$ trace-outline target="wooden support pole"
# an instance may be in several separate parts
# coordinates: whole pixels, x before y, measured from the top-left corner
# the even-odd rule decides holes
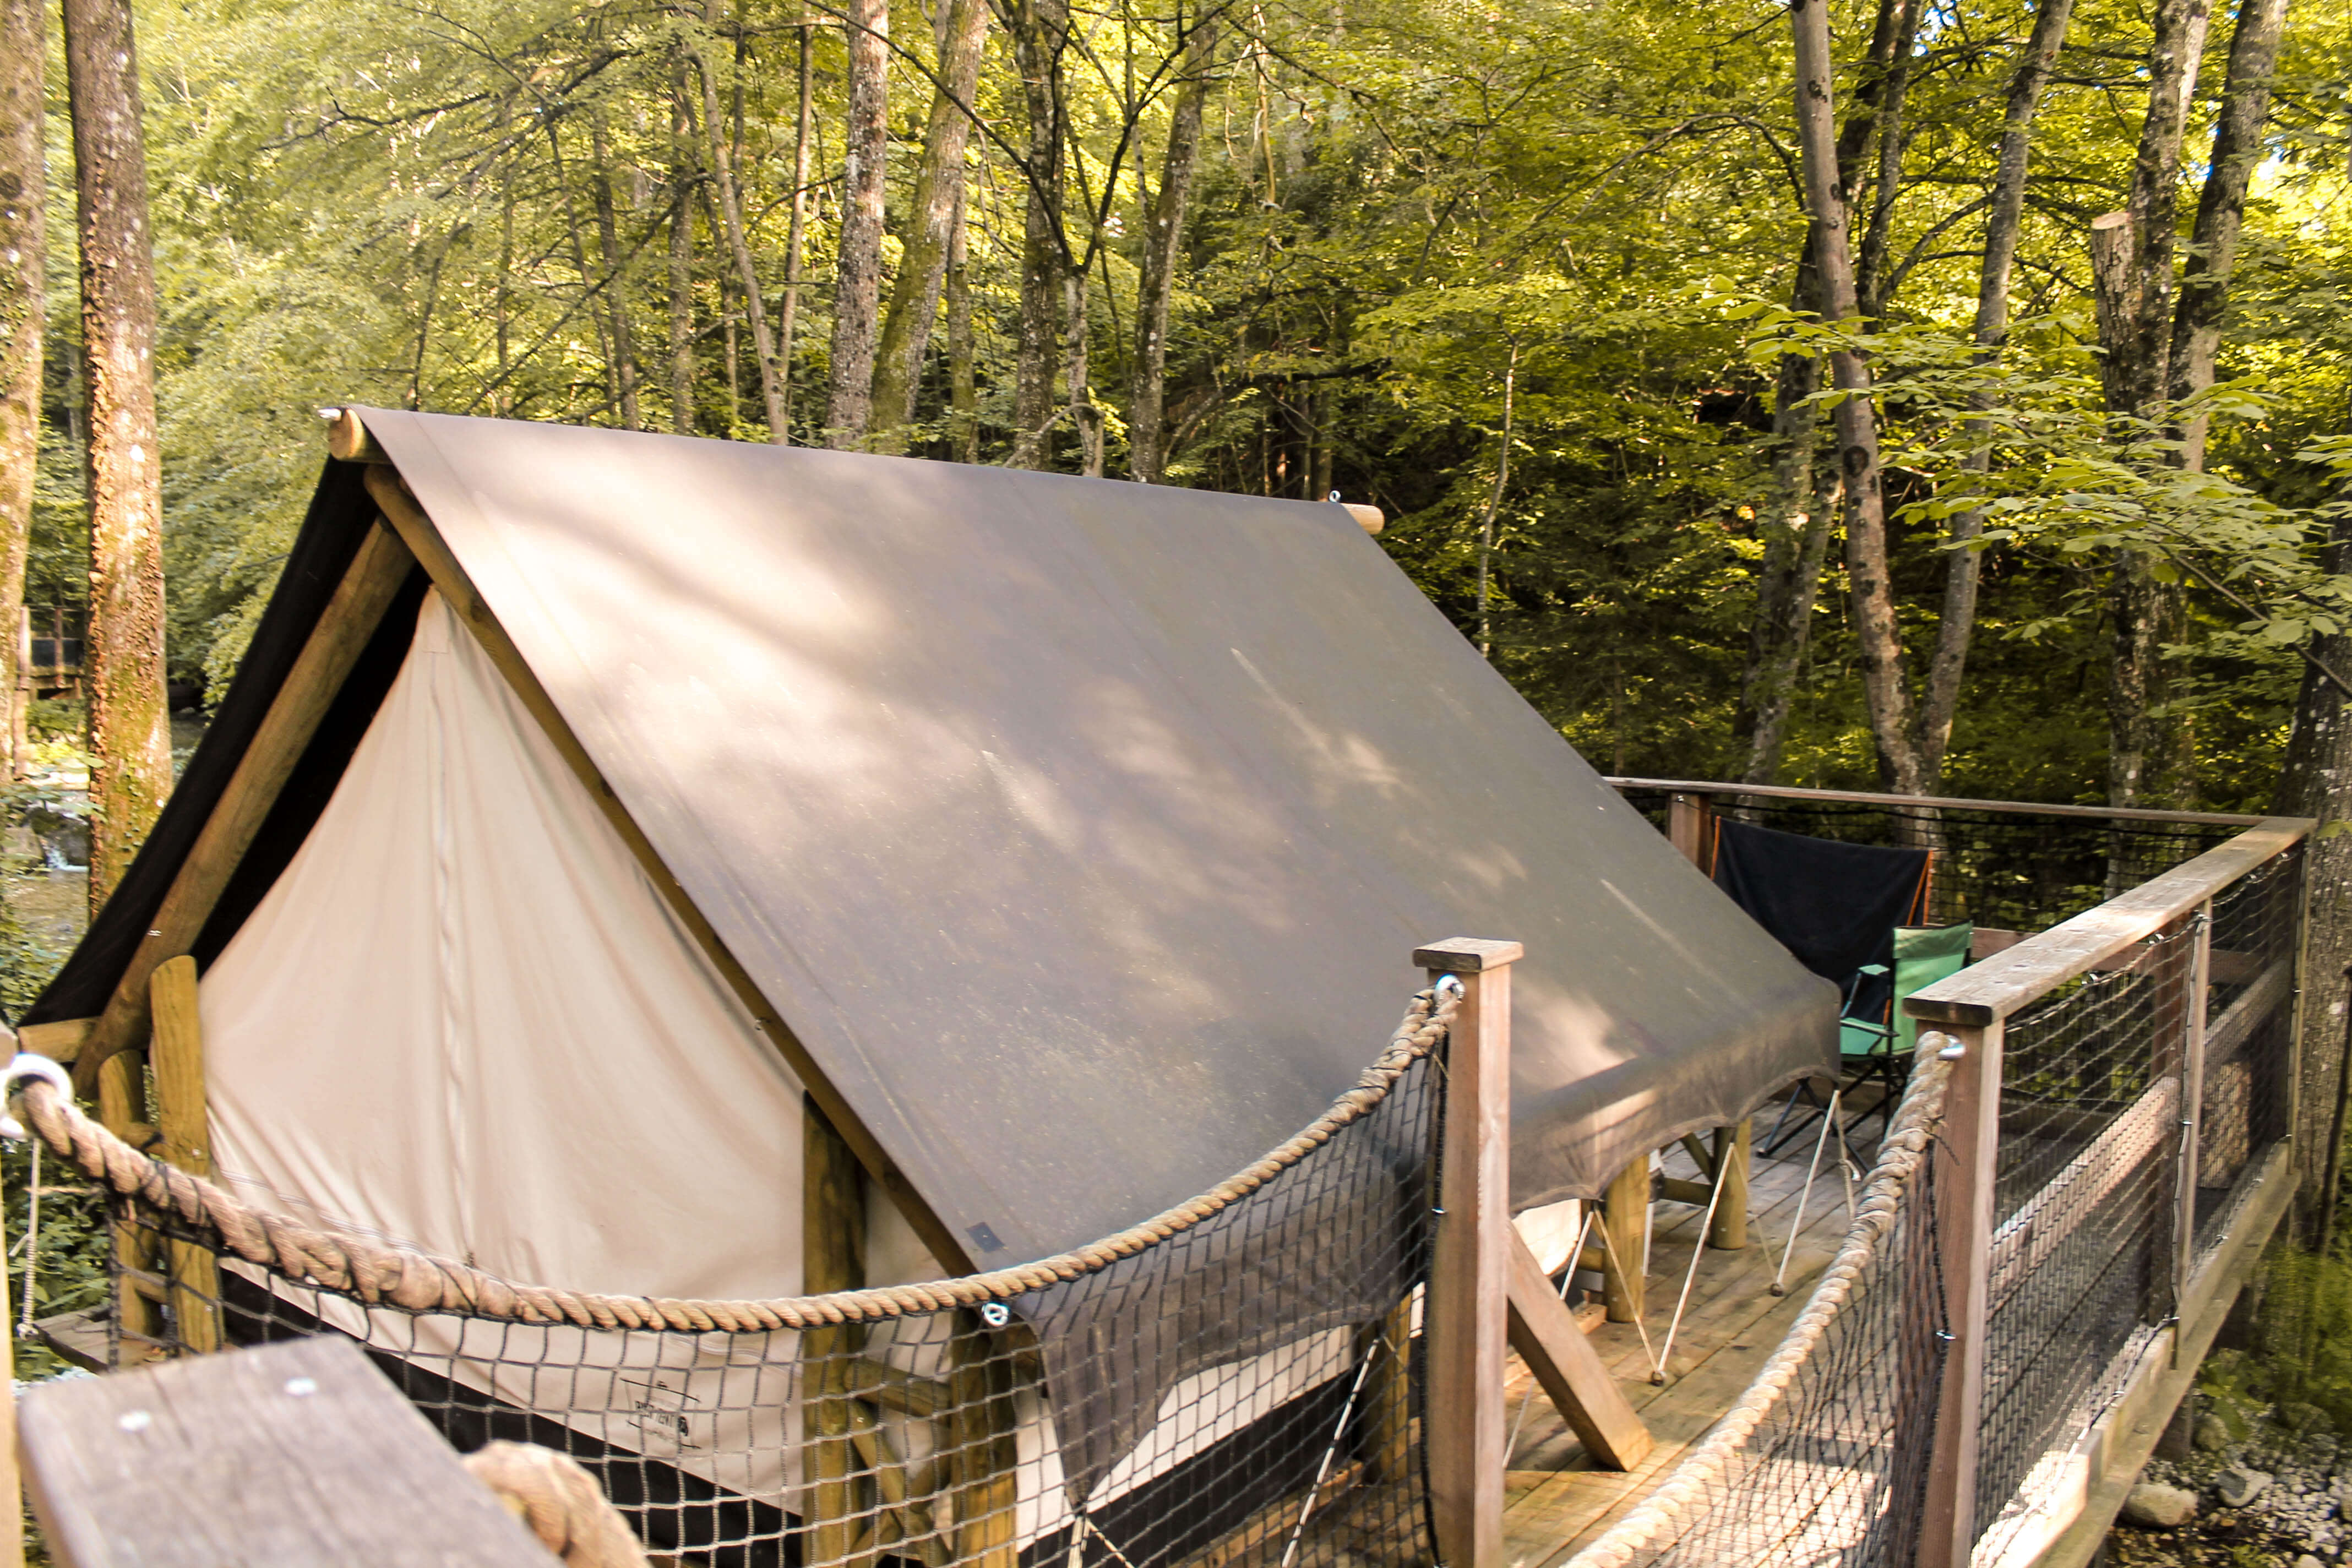
[[[141,1276],[154,1271],[153,1233],[134,1222],[125,1220],[111,1226],[111,1244],[119,1273],[115,1282],[114,1302],[115,1322],[119,1333],[118,1365],[137,1365],[157,1353],[152,1342],[161,1339],[162,1318],[152,1296],[143,1289]],[[100,1122],[130,1143],[145,1147],[153,1131],[147,1121],[146,1057],[142,1050],[124,1049],[106,1060],[96,1077]]]
[[[2197,1203],[2201,1150],[2201,1130],[2211,951],[2211,905],[2209,900],[2191,918],[2192,952],[2184,980],[2187,991],[2181,1021],[2179,1140],[2173,1243],[2172,1299],[2176,1316],[2186,1300],[2196,1251]],[[2177,1365],[2182,1336],[2173,1336],[2173,1351]],[[2161,1062],[2152,1064],[2152,1076],[2161,1071]]]
[[[1448,1568],[1504,1568],[1503,1514],[1507,1447],[1505,1384],[1510,1267],[1515,1237],[1508,1207],[1510,968],[1525,951],[1517,942],[1456,939],[1417,949],[1412,961],[1444,985],[1449,976],[1463,988],[1446,1047],[1446,1089],[1433,1269],[1427,1289],[1425,1436],[1427,1469],[1439,1561]]]
[[[1611,1184],[1604,1195],[1601,1225],[1605,1231],[1603,1299],[1608,1321],[1633,1322],[1642,1319],[1645,1304],[1644,1264],[1652,1190],[1649,1157],[1645,1154],[1628,1164]]]
[[[1695,793],[1676,792],[1670,796],[1668,836],[1675,847],[1704,873],[1709,871],[1708,856],[1712,812],[1711,797]]]
[[[1736,1127],[1717,1129],[1713,1135],[1714,1162],[1720,1191],[1706,1240],[1711,1248],[1738,1251],[1748,1246],[1748,1226],[1752,1143],[1752,1120],[1743,1120]]]
[[[213,1174],[196,964],[184,954],[159,965],[149,981],[152,1026],[151,1054],[163,1157],[168,1163],[205,1178]],[[218,1263],[212,1250],[195,1242],[174,1240],[169,1243],[170,1306],[178,1342],[191,1352],[209,1352],[222,1348]]]
[[[950,1393],[956,1404],[950,1416],[953,1448],[950,1458],[955,1488],[953,1506],[958,1568],[1018,1568],[1017,1415],[1013,1348],[1002,1331],[989,1331],[974,1310],[959,1310],[951,1347]]]
[[[1976,1537],[1975,1500],[1981,1431],[1990,1301],[1989,1290],[2002,1061],[2002,1025],[1949,1029],[1940,1037],[1958,1053],[1946,1091],[1943,1137],[1934,1146],[1937,1162],[1934,1190],[1948,1334],[1932,1446],[1917,1568],[1969,1568]],[[1930,1048],[1931,1037],[1923,1031],[1920,1049]]]
[[[1654,1440],[1545,1274],[1538,1260],[1514,1228],[1510,1237],[1511,1267],[1508,1286],[1508,1341],[1599,1468],[1629,1471],[1650,1452]]]
[[[803,1394],[803,1433],[805,1494],[802,1561],[809,1568],[847,1563],[856,1556],[859,1528],[866,1512],[854,1436],[853,1389],[856,1386],[856,1360],[863,1345],[862,1325],[845,1324],[803,1332],[800,1350]],[[818,1295],[865,1287],[866,1201],[862,1169],[837,1131],[812,1100],[805,1104],[803,1128],[803,1292]]]
[[[1360,1450],[1370,1479],[1379,1483],[1402,1483],[1410,1478],[1411,1361],[1412,1303],[1410,1298],[1382,1318],[1360,1331],[1356,1349],[1358,1357],[1377,1356],[1367,1375],[1365,1419]]]

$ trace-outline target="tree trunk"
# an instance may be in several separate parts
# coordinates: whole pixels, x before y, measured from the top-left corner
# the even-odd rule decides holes
[[[695,384],[696,374],[692,258],[692,191],[698,180],[688,95],[687,69],[682,62],[673,69],[670,165],[671,205],[668,257],[670,395],[672,429],[679,436],[696,432]]]
[[[1847,535],[1847,566],[1870,724],[1885,772],[1896,793],[1924,794],[1925,776],[1913,735],[1888,561],[1881,467],[1870,371],[1859,354],[1847,350],[1831,354],[1833,384],[1847,395],[1835,408]],[[1833,323],[1853,319],[1858,311],[1846,208],[1836,174],[1832,66],[1826,0],[1793,0],[1790,9],[1797,57],[1797,113],[1813,248],[1822,281],[1823,317]]]
[[[2142,433],[2138,422],[2158,418],[2168,391],[2177,195],[2181,145],[2210,18],[2210,0],[2157,0],[2149,62],[2149,99],[2135,158],[2129,200],[2118,226],[2111,214],[2094,223],[2092,240],[2108,407],[2126,440]],[[2115,552],[2108,599],[2115,642],[2109,691],[2109,804],[2126,807],[2139,803],[2150,788],[2150,757],[2158,748],[2154,711],[2164,700],[2158,646],[2168,597],[2140,552]]]
[[[2273,807],[2279,815],[2318,818],[2322,827],[2306,845],[2304,873],[2308,899],[2296,1062],[2301,1082],[2299,1125],[2292,1130],[2297,1141],[2299,1172],[2307,1191],[2324,1159],[2331,1112],[2336,1104],[2347,1025],[2347,1006],[2352,996],[2344,970],[2352,960],[2352,704],[2324,675],[2306,666]],[[2352,573],[2352,515],[2337,515],[2321,563],[2333,574]],[[2320,662],[2339,672],[2352,667],[2352,634],[2340,633],[2317,639],[2312,650]]]
[[[916,179],[905,247],[881,331],[872,393],[874,449],[896,452],[905,448],[904,426],[912,419],[918,387],[960,217],[971,110],[984,48],[988,15],[986,0],[945,0],[938,74],[941,84],[934,93]]]
[[[597,340],[600,360],[604,367],[606,395],[612,405],[618,405],[619,391],[615,377],[616,359],[611,339],[608,314],[587,291],[595,287],[572,185],[565,169],[557,119],[547,115],[541,121],[551,147],[551,165],[555,184],[561,190],[570,251],[584,298],[583,313],[593,328]]]
[[[1137,301],[1136,347],[1129,416],[1131,478],[1145,483],[1163,483],[1167,458],[1165,423],[1166,333],[1185,217],[1196,164],[1204,106],[1218,38],[1214,15],[1198,23],[1186,41],[1181,80],[1173,104],[1160,180],[1150,216]]]
[[[951,224],[947,277],[945,280],[947,350],[950,366],[950,447],[958,461],[976,464],[979,460],[979,425],[971,300],[969,273],[965,191],[960,188]]]
[[[1105,420],[1101,410],[1092,402],[1090,374],[1089,277],[1083,268],[1070,268],[1064,275],[1066,347],[1065,374],[1068,418],[1080,444],[1081,470],[1087,477],[1102,477],[1105,470]]]
[[[25,768],[26,673],[19,661],[24,587],[41,420],[45,316],[45,9],[41,0],[0,0],[0,779],[21,778]]]
[[[785,289],[779,331],[779,363],[785,408],[789,411],[791,366],[793,363],[803,277],[813,139],[813,28],[804,13],[797,28],[797,100],[793,185],[787,232]]]
[[[94,915],[128,868],[172,787],[171,754],[164,675],[164,605],[153,363],[156,310],[139,87],[130,0],[64,0],[66,54],[77,172],[90,540],[85,674],[91,759],[89,898]]]
[[[1067,39],[1066,0],[1007,0],[1002,15],[1013,45],[1027,120],[1026,145],[1022,163],[1025,191],[1018,342],[1016,351],[1013,466],[1034,468],[1049,467],[1052,448],[1047,431],[1055,416],[1053,396],[1058,306],[1062,290],[1065,248],[1061,227],[1063,195],[1063,57]]]
[[[1814,355],[1782,355],[1775,391],[1773,483],[1760,528],[1767,552],[1760,569],[1741,705],[1749,750],[1743,782],[1771,784],[1777,778],[1798,673],[1801,668],[1833,513],[1813,506],[1817,419],[1809,399],[1819,390],[1820,362]],[[1801,267],[1796,310],[1811,306],[1811,268]]]
[[[789,419],[782,371],[768,328],[761,292],[746,234],[715,79],[707,60],[690,49],[701,87],[707,142],[711,149],[721,216],[751,331],[771,442],[790,445]],[[715,14],[717,0],[712,0],[711,10]]]
[[[2272,89],[2283,37],[2288,0],[2243,0],[2234,27],[2221,110],[2173,323],[2168,370],[2171,399],[2182,401],[2212,386],[2221,330],[2251,175],[2263,155],[2262,138],[2269,115]],[[2200,412],[2184,424],[2182,464],[2191,471],[2202,471],[2209,418]]]
[[[856,447],[866,436],[871,414],[879,314],[887,130],[888,0],[850,0],[846,9],[849,87],[845,121],[842,216],[837,252],[826,443],[836,447]]]
[[[2020,237],[2033,122],[2070,22],[2073,0],[2042,0],[2031,36],[2011,78],[1990,198],[1973,334],[1979,365],[1996,363],[2005,344],[2009,322],[2009,293]],[[1920,748],[1930,793],[1937,789],[1956,714],[1976,617],[1982,557],[1973,549],[1956,549],[1947,559],[1943,603],[1920,720]],[[1976,447],[1963,459],[1965,471],[1981,475],[1990,471],[1990,421],[1976,417],[1966,426]],[[1957,546],[1982,536],[1985,516],[1980,510],[1957,514],[1948,527],[1948,542]],[[1990,407],[1990,397],[1980,397],[1977,406]]]
[[[1502,421],[1496,474],[1482,522],[1478,545],[1476,579],[1478,646],[1482,658],[1491,658],[1491,594],[1492,561],[1496,545],[1499,506],[1507,484],[1514,425],[1517,344],[1514,340],[1509,347],[1503,386]]]
[[[601,115],[590,116],[592,153],[593,157],[593,187],[600,250],[605,277],[603,302],[609,320],[614,355],[614,366],[623,426],[630,431],[643,428],[638,392],[639,368],[635,355],[629,305],[629,268],[619,244],[608,147]]]
[[[1894,37],[1879,79],[1874,108],[1878,154],[1870,189],[1870,216],[1855,264],[1857,298],[1862,313],[1875,319],[1885,313],[1889,281],[1885,275],[1895,207],[1900,190],[1905,143],[1903,118],[1920,13],[1920,0],[1901,0],[1893,26]]]

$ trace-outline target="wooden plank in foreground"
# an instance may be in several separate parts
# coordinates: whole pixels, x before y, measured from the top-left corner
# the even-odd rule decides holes
[[[462,1465],[457,1456],[348,1339],[319,1337],[105,1377],[39,1385],[19,1402],[26,1483],[53,1554],[67,1568],[241,1568],[269,1564],[366,1564],[370,1568],[549,1568],[548,1552]]]

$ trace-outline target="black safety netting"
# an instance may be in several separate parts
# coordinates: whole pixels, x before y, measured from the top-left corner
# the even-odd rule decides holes
[[[1738,795],[1727,785],[1725,793],[1709,797],[1716,814],[1777,830],[1855,844],[1933,849],[1927,924],[1942,926],[1969,921],[1979,928],[2029,933],[2044,930],[2187,861],[2243,831],[2243,826],[1902,804],[1893,796],[1873,803]],[[1649,786],[1625,786],[1622,795],[1664,831],[1674,792]]]
[[[1915,1559],[1926,1498],[1927,1473],[1948,1343],[1933,1154],[1948,1074],[1937,1069],[1914,1075],[1857,1198],[1852,1228],[1774,1357],[1727,1416],[1642,1508],[1573,1559],[1574,1568],[1760,1568],[1788,1564],[1906,1565]]]
[[[1434,1132],[1442,1113],[1442,1033],[1417,1047],[1401,1042],[1314,1130],[1189,1208],[1222,1204],[1156,1239],[1113,1238],[1059,1265],[1064,1277],[1026,1290],[975,1279],[766,1303],[644,1303],[540,1291],[536,1310],[493,1280],[474,1305],[399,1305],[442,1265],[390,1273],[358,1256],[331,1282],[186,1217],[191,1203],[114,1195],[115,1364],[320,1333],[348,1335],[461,1451],[500,1438],[540,1445],[578,1459],[656,1556],[713,1565],[1172,1568],[1422,1565],[1432,1560],[1421,1447],[1418,1302],[1430,1264]]]

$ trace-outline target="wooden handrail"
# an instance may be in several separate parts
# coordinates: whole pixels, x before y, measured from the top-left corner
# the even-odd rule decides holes
[[[2259,815],[2207,813],[1925,796],[1715,782],[1605,776],[1604,782],[1619,789],[1648,789],[1717,796],[1742,796],[1976,811],[2000,814],[2036,815],[2099,819],[2216,826],[2254,826],[2273,820]]]
[[[2249,830],[2144,884],[1909,996],[1903,1005],[1912,1017],[1927,1022],[1982,1028],[2014,1014],[2024,1005],[2143,940],[2306,837],[2316,825],[2311,818],[2263,818]]]

